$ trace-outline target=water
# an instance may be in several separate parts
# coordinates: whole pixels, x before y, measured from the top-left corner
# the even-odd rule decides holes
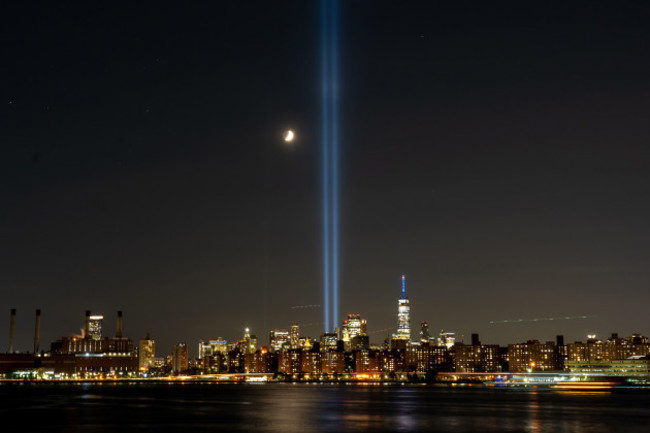
[[[286,384],[242,385],[202,384],[103,384],[99,385],[43,384],[25,384],[0,384],[2,431],[122,432],[137,431],[174,432],[192,431],[275,432],[386,432],[390,431],[419,432],[578,432],[582,433],[615,432],[650,432],[650,392],[608,393],[560,393],[548,390],[470,388],[455,389],[430,386],[365,386]]]

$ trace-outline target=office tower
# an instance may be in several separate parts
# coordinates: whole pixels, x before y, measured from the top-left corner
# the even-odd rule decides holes
[[[397,333],[399,337],[410,341],[410,309],[409,300],[406,296],[405,274],[401,276],[402,285],[402,293],[401,297],[398,301],[398,322]]]
[[[329,351],[333,351],[337,350],[337,346],[338,340],[336,333],[326,333],[321,335],[320,344],[320,350],[323,352]]]
[[[273,352],[277,352],[285,348],[289,349],[289,332],[284,330],[270,330],[270,350]]]
[[[178,374],[187,370],[189,366],[189,358],[188,347],[186,343],[178,343],[173,347],[172,360],[172,369],[175,374]]]
[[[405,349],[410,339],[410,307],[409,300],[406,296],[405,274],[401,276],[401,297],[398,301],[398,316],[397,333],[393,334],[391,345],[392,349]]]
[[[446,332],[443,330],[441,330],[439,336],[437,340],[437,345],[440,346],[445,346],[449,349],[454,346],[456,338],[455,333],[451,332]]]
[[[228,341],[220,337],[215,340],[203,341],[202,339],[199,343],[199,359],[204,359],[202,358],[218,355],[216,354],[226,355],[228,351]]]
[[[88,334],[87,338],[94,340],[101,340],[102,336],[102,327],[103,315],[92,315],[88,317]]]
[[[241,341],[240,339],[238,343],[240,351],[244,354],[248,354],[253,353],[257,350],[258,346],[258,340],[256,336],[251,334],[249,328],[245,328],[244,336]]]
[[[428,343],[430,339],[429,329],[429,325],[427,321],[422,321],[421,323],[420,338],[421,343]]]
[[[369,336],[367,335],[358,335],[353,337],[350,341],[350,351],[367,350],[368,350],[370,345],[369,340]]]
[[[344,343],[344,348],[346,352],[352,350],[351,347],[352,340],[356,337],[365,336],[367,327],[365,319],[361,319],[360,314],[348,314],[347,320],[344,320],[341,329],[341,338]]]
[[[360,335],[366,336],[367,334],[367,323],[366,319],[362,319],[361,322],[361,331]]]
[[[299,349],[300,347],[300,331],[299,324],[295,322],[293,322],[290,329],[290,348],[293,349]]]
[[[149,333],[147,333],[144,340],[140,340],[139,345],[139,368],[141,371],[145,371],[152,367],[154,363],[155,359],[155,340],[152,340]]]

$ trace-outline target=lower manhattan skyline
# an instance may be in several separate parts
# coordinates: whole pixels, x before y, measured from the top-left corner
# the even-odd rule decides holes
[[[324,322],[310,320],[318,320],[321,306],[317,304],[297,305],[290,307],[289,320],[268,329],[255,329],[246,324],[241,326],[239,335],[231,336],[225,329],[209,331],[196,340],[180,339],[172,343],[174,347],[180,343],[189,347],[188,351],[189,357],[200,356],[201,348],[197,353],[194,349],[197,343],[201,346],[202,342],[217,340],[234,344],[244,334],[255,334],[255,349],[274,347],[273,333],[281,332],[289,334],[294,327],[298,330],[297,338],[319,341],[328,335],[335,335],[338,340],[349,341],[345,336],[350,317],[363,318],[363,335],[369,339],[364,345],[379,348],[396,346],[403,349],[408,345],[418,345],[429,340],[440,346],[447,336],[452,336],[451,344],[473,344],[477,335],[490,338],[490,344],[506,346],[515,342],[528,340],[551,341],[558,336],[566,337],[569,342],[574,335],[565,332],[570,322],[585,322],[580,328],[587,330],[583,335],[576,335],[574,341],[603,339],[610,335],[619,335],[618,329],[600,333],[593,332],[598,315],[584,315],[545,317],[518,317],[491,321],[479,329],[470,330],[438,327],[427,319],[413,320],[411,313],[411,301],[406,288],[406,275],[400,277],[400,288],[396,298],[397,305],[393,302],[392,326],[380,327],[368,322],[366,314],[357,312],[343,314],[341,322],[336,324],[331,333],[323,333]],[[8,315],[9,319],[8,336],[5,353],[30,353],[49,352],[61,338],[78,338],[81,342],[85,339],[125,338],[123,310],[118,311],[114,325],[110,315],[104,316],[102,312],[87,310],[85,323],[77,314],[79,326],[72,332],[65,332],[50,340],[42,339],[42,335],[53,336],[52,322],[57,323],[57,317],[50,317],[43,326],[43,311],[39,309],[29,316],[31,324],[27,326],[33,338],[25,340],[20,339],[26,333],[24,311],[19,314],[13,307]],[[493,341],[491,335],[492,328],[501,326],[512,326],[525,333],[508,342]],[[153,341],[157,341],[158,354],[170,353],[169,336],[164,334],[154,334]],[[539,324],[553,323],[554,334],[538,334]],[[128,334],[128,338],[137,341],[145,335],[147,340],[152,338],[151,332],[147,331],[141,336]],[[629,335],[642,335],[644,330],[635,330]],[[297,321],[299,317],[308,318],[307,321]],[[387,317],[381,323],[391,322]]]
[[[42,343],[78,333],[86,310],[109,317],[122,310],[128,335],[136,341],[151,333],[165,354],[177,343],[220,337],[235,341],[247,327],[265,340],[269,329],[287,329],[292,322],[323,324],[324,296],[321,4],[315,1],[256,5],[253,11],[232,3],[212,15],[197,3],[179,11],[163,8],[153,12],[137,2],[127,13],[121,6],[44,4],[35,9],[16,3],[1,7],[11,19],[5,29],[0,138],[2,149],[0,286],[3,294],[0,317],[16,307],[16,347],[22,351],[32,350],[34,309],[42,310]],[[395,311],[402,273],[408,276],[411,326],[427,319],[433,334],[443,329],[497,344],[564,336],[570,342],[594,335],[647,333],[649,235],[648,113],[650,60],[646,54],[650,40],[643,24],[650,13],[644,4],[623,4],[609,9],[601,3],[539,6],[474,4],[469,8],[451,4],[397,6],[390,2],[338,3],[338,200],[338,297],[332,329],[351,313],[362,314],[372,332],[397,326]],[[324,331],[320,324],[304,331],[315,338]],[[282,139],[287,129],[296,133],[290,144]],[[7,332],[1,333],[0,344],[7,347]],[[572,316],[570,320],[531,320]]]

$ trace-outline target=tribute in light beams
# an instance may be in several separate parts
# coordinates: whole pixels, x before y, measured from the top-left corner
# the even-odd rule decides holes
[[[338,323],[339,286],[338,265],[339,236],[338,195],[338,113],[339,109],[338,86],[338,23],[337,19],[338,9],[338,2],[334,0],[321,0],[321,44],[322,128],[322,175],[323,273],[324,320],[325,332],[332,332]]]

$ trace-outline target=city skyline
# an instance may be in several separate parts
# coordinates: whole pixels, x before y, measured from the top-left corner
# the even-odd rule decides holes
[[[439,332],[434,328],[429,329],[429,319],[423,319],[413,324],[410,317],[410,304],[406,289],[406,275],[401,275],[399,288],[398,307],[395,311],[394,326],[379,329],[369,328],[368,323],[363,314],[350,313],[334,328],[343,342],[349,342],[349,335],[346,339],[346,326],[351,317],[360,322],[356,325],[364,329],[363,334],[370,337],[370,344],[381,345],[396,341],[402,341],[406,344],[419,342],[421,338],[417,323],[426,323],[427,332],[433,340],[440,342],[443,335],[452,333],[456,342],[463,343],[471,341],[472,336],[480,334],[492,344],[502,345],[513,342],[493,341],[485,328],[470,330],[440,327]],[[291,347],[296,347],[298,337],[312,338],[315,342],[323,336],[323,332],[317,330],[322,327],[323,322],[302,323],[293,320],[285,324],[264,330],[256,337],[256,346],[264,346],[273,347],[273,333],[286,333],[287,342],[291,338]],[[227,336],[224,341],[238,341],[242,331],[245,337],[258,332],[243,324],[239,333],[232,335],[222,330],[206,335],[195,341],[189,338],[171,341],[164,335],[153,336],[152,340],[158,340],[158,347],[164,350],[169,347],[175,347],[179,344],[189,344],[189,355],[200,355],[200,350],[196,354],[192,342],[209,341]],[[106,328],[103,323],[104,315],[85,310],[86,319],[77,336],[82,339],[84,335],[90,335],[92,339],[99,339],[111,334],[112,326]],[[556,329],[561,329],[567,321],[595,319],[597,316],[564,316],[560,317],[526,318],[515,318],[507,320],[494,321],[489,325],[500,324],[513,324],[517,326],[524,324],[536,325],[548,321],[553,321],[559,325]],[[577,341],[619,333],[618,330],[609,330],[604,333],[594,332],[594,326],[587,325],[589,330],[583,335],[574,336],[560,330],[553,335],[524,335],[517,341],[522,342],[530,340],[549,341],[560,335],[568,337],[566,341]],[[16,308],[10,310],[9,338],[6,346],[16,352],[30,352],[21,348],[20,339],[16,345]],[[42,332],[41,322],[42,310],[36,308],[35,313],[37,339],[33,343],[36,349]],[[123,334],[123,313],[120,309],[117,313],[114,335],[120,339]],[[291,310],[318,307],[318,304],[317,305],[295,306]],[[144,340],[151,339],[151,331],[146,331]],[[628,334],[635,334],[644,331],[636,329]],[[131,339],[138,340],[138,336],[131,335]],[[62,333],[63,337],[76,334]],[[50,340],[55,342],[60,336]],[[407,346],[398,345],[403,349]],[[40,348],[46,351],[50,348]],[[603,329],[604,324],[598,328]]]
[[[49,349],[41,349],[41,309],[35,310],[34,352],[19,352],[14,345],[16,309],[10,311],[10,344],[8,352],[0,353],[0,378],[4,380],[26,379],[41,380],[158,380],[193,380],[227,382],[307,381],[332,382],[444,382],[508,383],[517,386],[525,386],[531,380],[540,385],[573,388],[603,386],[609,390],[626,380],[646,385],[649,372],[650,342],[648,337],[638,332],[625,337],[614,331],[606,340],[594,334],[587,335],[586,341],[566,342],[564,335],[556,335],[554,340],[529,339],[504,345],[482,342],[479,333],[473,333],[467,343],[463,335],[443,330],[437,335],[430,334],[428,321],[421,321],[419,338],[411,332],[409,301],[406,290],[406,275],[401,275],[401,294],[398,299],[396,332],[379,344],[371,343],[367,320],[357,313],[350,313],[335,333],[325,332],[316,338],[305,335],[298,322],[291,322],[290,328],[268,330],[269,342],[266,346],[250,328],[245,328],[242,338],[230,341],[222,337],[198,341],[196,357],[190,350],[191,345],[184,341],[175,343],[171,354],[156,352],[156,339],[147,334],[139,343],[123,334],[123,311],[117,311],[114,336],[106,335],[103,316],[86,309],[84,325],[80,335],[70,335],[51,342]],[[603,382],[594,379],[612,374],[621,378]],[[585,379],[585,375],[593,378],[586,384],[574,384]],[[538,373],[548,373],[552,376],[534,376]]]

